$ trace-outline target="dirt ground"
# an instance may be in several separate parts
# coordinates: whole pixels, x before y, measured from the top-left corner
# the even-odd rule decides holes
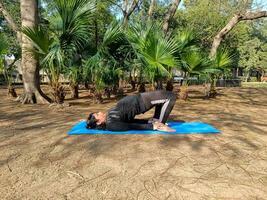
[[[189,121],[202,121],[213,125],[223,132],[219,135],[202,135],[198,134],[188,135],[97,135],[67,136],[67,132],[78,120],[86,118],[87,114],[92,111],[103,111],[115,104],[116,100],[108,101],[101,105],[96,105],[86,97],[86,91],[82,92],[83,97],[78,100],[66,100],[71,106],[66,108],[44,105],[21,105],[8,99],[4,89],[0,89],[0,199],[61,200],[68,199],[88,199],[92,200],[109,199],[119,200],[134,199],[142,200],[167,199],[171,200],[188,199],[192,200],[207,199],[267,199],[267,89],[237,88],[226,88],[220,90],[221,95],[215,99],[209,100],[202,99],[197,92],[192,93],[189,101],[185,102],[178,100],[172,113],[171,119]],[[141,117],[149,117],[150,113]]]

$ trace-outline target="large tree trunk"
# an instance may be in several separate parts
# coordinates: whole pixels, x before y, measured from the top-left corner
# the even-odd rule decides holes
[[[252,20],[260,18],[265,17],[267,16],[267,11],[258,11],[256,12],[250,12],[235,14],[223,29],[218,32],[213,41],[213,43],[210,52],[210,57],[214,57],[216,55],[218,47],[223,39],[234,27],[238,22],[246,20]]]
[[[20,96],[18,100],[19,100],[23,103],[46,103],[51,102],[49,98],[43,94],[40,88],[40,81],[38,63],[36,59],[29,53],[29,49],[33,48],[32,44],[23,33],[21,37],[22,58],[21,63],[22,73],[25,92],[24,94]],[[38,13],[37,0],[21,0],[20,6],[21,10],[21,17],[22,27],[30,27],[32,28],[37,25]]]
[[[166,33],[167,33],[169,29],[169,25],[170,21],[173,17],[174,16],[179,5],[181,1],[182,0],[173,0],[173,2],[164,19],[163,25],[163,29],[166,35]]]

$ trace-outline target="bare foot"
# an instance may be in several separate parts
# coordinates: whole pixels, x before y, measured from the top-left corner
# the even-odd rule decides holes
[[[171,132],[175,132],[176,130],[169,127],[165,125],[163,126],[158,127],[157,131],[158,130],[160,131]]]

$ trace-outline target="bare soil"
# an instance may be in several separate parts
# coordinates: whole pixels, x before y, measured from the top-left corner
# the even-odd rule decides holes
[[[94,200],[105,199],[137,199],[142,200],[167,199],[171,200],[184,199],[196,200],[203,199],[267,199],[267,88],[228,88],[220,89],[220,95],[216,99],[204,100],[199,92],[191,92],[189,101],[177,101],[171,116],[171,120],[202,121],[213,125],[222,131],[222,134],[199,135],[201,134],[185,135],[94,135],[68,136],[67,132],[78,120],[86,118],[87,114],[92,111],[105,111],[116,103],[115,99],[107,100],[102,104],[97,105],[89,98],[87,91],[82,91],[82,97],[77,100],[68,99],[69,107],[62,107],[43,105],[21,105],[6,97],[6,91],[2,88],[0,94],[0,199],[60,200],[69,199],[90,199]],[[149,117],[152,112],[140,117]]]

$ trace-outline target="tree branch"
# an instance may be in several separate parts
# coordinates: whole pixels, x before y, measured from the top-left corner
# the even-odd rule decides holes
[[[128,9],[128,0],[124,0],[123,5],[123,9],[126,13]]]
[[[241,16],[241,20],[239,21],[246,20],[251,20],[258,19],[263,17],[267,17],[267,11],[259,11],[255,12],[248,12],[242,15]]]
[[[130,8],[128,9],[130,10],[124,10],[124,17],[123,24],[126,25],[127,25],[130,15],[131,15],[137,6],[140,0],[133,0]]]
[[[154,8],[156,4],[156,0],[151,0],[151,2],[148,13],[148,17],[150,20],[153,14]]]
[[[139,2],[139,0],[133,0],[132,4],[130,8],[127,13],[128,13],[127,16],[128,14],[128,19],[129,17],[135,9],[137,6]]]
[[[111,0],[106,0],[108,1],[116,6],[123,12],[125,11],[123,9],[122,6]]]
[[[216,55],[217,51],[218,48],[221,42],[224,38],[234,27],[237,24],[241,21],[258,19],[263,17],[267,17],[267,11],[261,11],[253,12],[247,11],[249,12],[243,13],[235,14],[223,29],[220,30],[214,38],[210,52],[210,57],[214,57]]]
[[[166,35],[167,31],[168,32],[170,20],[172,19],[175,14],[178,7],[181,1],[182,0],[173,0],[173,2],[164,19],[163,28],[163,29]]]
[[[0,11],[3,15],[5,19],[10,27],[17,35],[17,39],[20,43],[21,41],[21,35],[18,27],[9,13],[4,7],[2,1],[0,0]]]

